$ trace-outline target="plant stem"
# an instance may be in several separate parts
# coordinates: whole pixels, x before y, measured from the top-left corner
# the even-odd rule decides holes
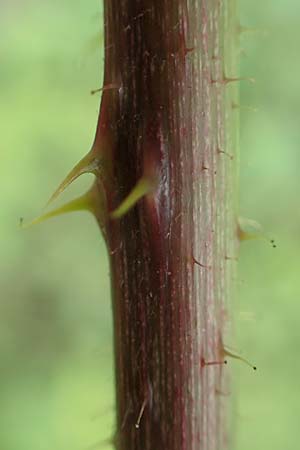
[[[106,230],[110,256],[114,326],[116,381],[117,428],[115,441],[118,450],[223,450],[229,446],[228,425],[228,366],[224,366],[224,344],[228,331],[228,304],[234,289],[233,281],[237,248],[236,225],[237,109],[231,106],[238,104],[237,84],[232,81],[237,76],[235,46],[237,27],[234,2],[217,0],[105,0],[105,84],[116,88],[104,90],[97,134],[109,134],[112,180],[107,199],[108,211],[115,209],[143,177],[155,179],[155,188],[146,195],[122,218],[109,220]]]

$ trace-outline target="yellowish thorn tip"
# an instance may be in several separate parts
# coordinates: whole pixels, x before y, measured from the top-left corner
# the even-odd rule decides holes
[[[94,210],[92,197],[91,192],[92,191],[88,191],[87,193],[63,205],[36,218],[30,222],[24,224],[23,218],[20,219],[20,226],[23,230],[32,226],[43,222],[50,218],[58,216],[64,214],[73,212],[86,210],[92,212],[92,214]]]
[[[124,216],[129,210],[133,208],[140,199],[154,190],[156,184],[152,178],[144,176],[140,179],[126,198],[121,203],[110,215],[112,219],[118,219]]]

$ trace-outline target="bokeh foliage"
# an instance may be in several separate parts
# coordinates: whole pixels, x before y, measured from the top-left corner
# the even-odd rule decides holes
[[[103,242],[93,218],[83,213],[63,217],[25,231],[18,229],[20,215],[30,219],[39,213],[55,187],[71,167],[91,147],[99,106],[99,96],[90,96],[90,90],[101,86],[103,66],[101,20],[98,1],[46,1],[6,1],[1,2],[0,79],[1,152],[0,157],[1,226],[0,379],[0,448],[7,450],[82,450],[113,437],[113,377],[108,265]],[[253,106],[257,112],[241,108],[241,214],[258,220],[276,236],[278,247],[274,249],[263,241],[243,243],[241,250],[239,276],[237,281],[239,294],[234,302],[235,332],[231,344],[254,362],[259,368],[256,374],[238,362],[232,362],[234,381],[233,385],[235,450],[279,450],[296,447],[298,431],[298,384],[300,365],[297,358],[300,336],[298,324],[299,266],[299,231],[300,225],[298,168],[300,164],[299,142],[300,64],[298,55],[300,4],[294,0],[268,0],[264,2],[241,0],[241,23],[246,26],[261,28],[262,32],[244,34],[241,38],[241,74],[257,78],[256,86],[241,83],[241,106]],[[91,182],[91,175],[76,182],[63,197],[62,201],[81,193]],[[110,448],[105,442],[101,448]]]

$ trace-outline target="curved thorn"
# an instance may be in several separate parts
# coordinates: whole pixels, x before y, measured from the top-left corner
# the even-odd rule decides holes
[[[68,186],[80,176],[87,173],[93,173],[97,167],[97,160],[90,151],[85,157],[81,159],[69,173],[61,183],[52,195],[48,201],[45,207],[49,206]]]
[[[90,190],[81,196],[72,200],[65,204],[34,219],[30,222],[26,224],[23,224],[23,218],[20,222],[20,227],[23,229],[28,228],[32,226],[43,222],[50,218],[58,216],[64,214],[73,212],[86,210],[92,213],[94,212],[94,206],[93,202],[92,191]]]
[[[240,241],[253,240],[257,240],[262,239],[267,241],[271,244],[274,249],[276,246],[274,239],[270,237],[267,233],[264,232],[263,228],[257,221],[240,217],[238,220],[238,237]]]
[[[140,199],[154,190],[156,184],[152,178],[144,176],[137,183],[132,190],[128,195],[121,203],[110,215],[112,219],[118,219],[125,215],[129,210],[135,206],[135,205]]]

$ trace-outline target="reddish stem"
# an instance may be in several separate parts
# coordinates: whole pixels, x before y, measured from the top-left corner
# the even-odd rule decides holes
[[[231,28],[225,18],[231,17],[227,6],[217,0],[209,2],[202,0],[105,0],[105,87],[118,82],[121,88],[104,90],[96,142],[105,136],[110,145],[112,184],[106,185],[110,212],[121,202],[144,174],[154,174],[158,182],[157,189],[143,199],[123,218],[109,222],[106,230],[110,254],[114,324],[117,420],[116,443],[118,450],[224,450],[227,445],[227,430],[224,398],[217,393],[228,390],[226,373],[229,369],[218,363],[222,350],[220,344],[224,339],[227,301],[231,293],[232,262],[225,259],[226,254],[235,254],[235,232],[232,188],[234,176],[234,158],[226,158],[220,151],[234,155],[234,138],[231,132],[232,101],[237,101],[233,87],[210,83],[212,78],[221,79],[224,72],[224,45],[228,45],[226,34]]]

